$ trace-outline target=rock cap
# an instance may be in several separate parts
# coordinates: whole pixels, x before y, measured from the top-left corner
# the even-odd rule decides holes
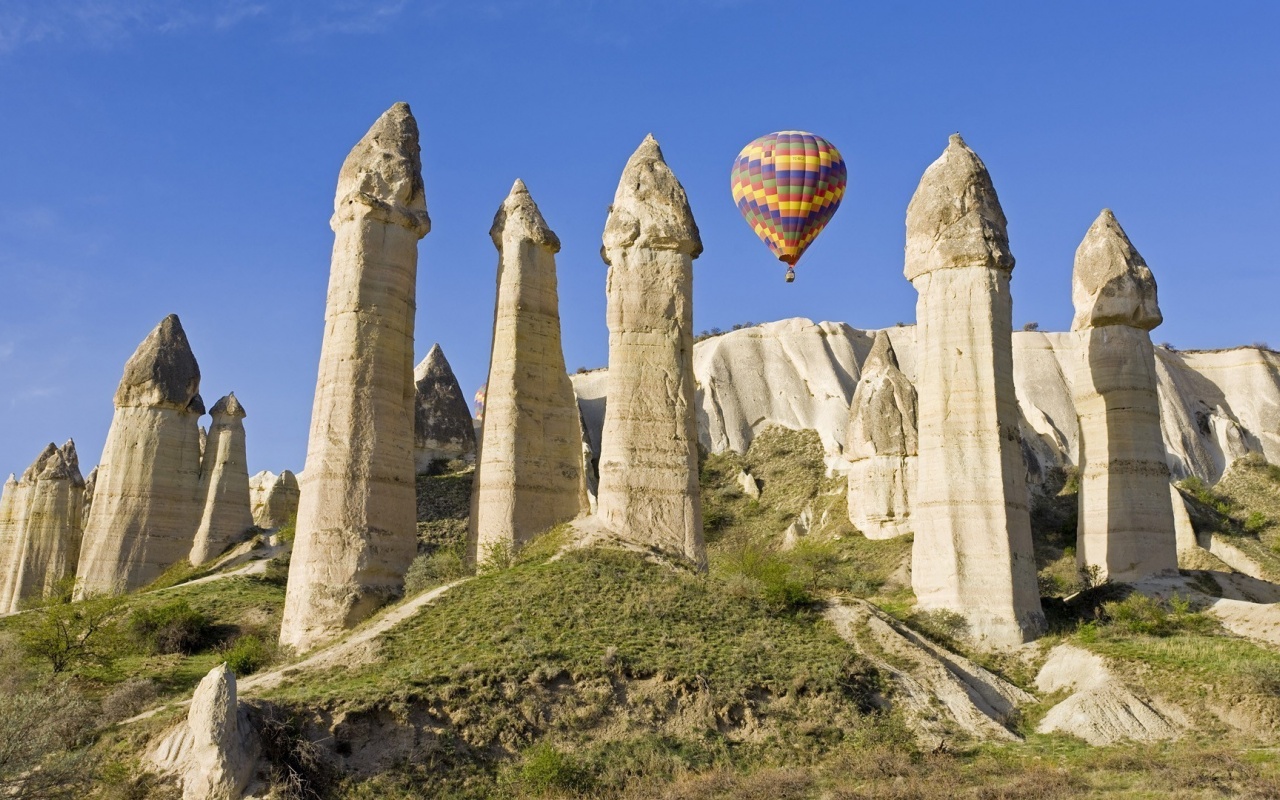
[[[1110,209],[1104,209],[1091,226],[1076,251],[1072,279],[1072,298],[1075,309],[1071,330],[1077,330],[1112,325],[1121,325],[1149,331],[1162,323],[1162,316],[1158,304],[1156,283],[1151,270],[1131,242]]]
[[[393,224],[399,225],[424,236],[431,230],[422,176],[418,126],[407,103],[397,102],[381,116],[349,153],[340,170],[335,199],[335,212],[331,222],[332,228],[363,213]]]
[[[552,254],[560,251],[561,243],[557,236],[548,226],[522,180],[516,179],[510,192],[496,214],[490,231],[491,239],[501,251],[504,235],[509,232],[516,240],[527,240],[549,249]]]
[[[177,314],[170,314],[162,320],[140,344],[125,365],[124,372],[114,398],[115,407],[169,408],[187,410],[195,404],[199,406],[199,413],[203,413],[203,403],[199,397],[200,370]]]
[[[982,267],[1011,271],[1015,262],[1009,248],[1006,221],[990,176],[984,163],[965,143],[959,134],[953,134],[943,154],[926,169],[907,209],[905,273],[908,280],[941,269],[969,267]]]
[[[893,455],[900,456],[916,455],[918,450],[917,395],[915,388],[900,370],[888,333],[877,330],[872,349],[863,364],[861,377],[853,395],[845,449],[846,456],[853,461],[879,456]]]
[[[603,236],[602,258],[610,264],[607,252],[611,248],[638,246],[661,250],[675,250],[697,259],[703,249],[699,231],[692,214],[685,190],[665,162],[658,141],[649,133],[629,159],[624,169],[609,212]]]
[[[247,413],[242,405],[235,396],[233,391],[217,401],[209,412],[212,417],[216,418],[220,417],[245,418]]]

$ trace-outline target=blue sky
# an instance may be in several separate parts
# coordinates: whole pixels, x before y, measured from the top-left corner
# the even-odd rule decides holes
[[[1266,341],[1278,345],[1276,221],[1280,216],[1280,5],[1269,2],[744,2],[704,0],[406,2],[206,0],[0,0],[0,420],[0,472],[21,471],[48,441],[76,437],[86,473],[101,451],[123,362],[166,313],[180,314],[201,366],[207,403],[233,389],[247,407],[250,469],[302,469],[322,329],[333,190],[341,160],[378,115],[394,101],[409,101],[422,129],[424,176],[434,231],[420,244],[417,356],[440,341],[468,396],[485,380],[497,256],[486,232],[513,179],[522,177],[564,245],[558,263],[567,367],[604,366],[607,354],[600,234],[620,169],[646,133],[653,132],[689,195],[706,250],[695,264],[695,328],[798,316],[845,321],[862,328],[913,321],[916,294],[901,273],[905,207],[923,170],[958,130],[988,164],[1010,223],[1016,320],[1063,331],[1071,321],[1070,274],[1074,248],[1100,209],[1111,206],[1156,275],[1166,322],[1153,337],[1189,349]],[[810,129],[837,144],[850,166],[850,190],[829,228],[804,257],[792,286],[736,212],[727,183],[734,155],[751,138],[779,129]]]

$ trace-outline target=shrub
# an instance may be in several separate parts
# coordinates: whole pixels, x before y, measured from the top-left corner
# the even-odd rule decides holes
[[[152,703],[159,696],[159,687],[155,680],[147,678],[131,678],[114,687],[101,701],[101,719],[104,724],[112,724],[135,715]]]
[[[439,549],[432,553],[417,556],[408,568],[405,578],[405,597],[412,596],[425,590],[459,578],[467,574],[467,569],[460,547],[449,547]]]
[[[1243,523],[1243,527],[1246,532],[1250,534],[1256,535],[1268,526],[1269,521],[1266,515],[1258,510],[1249,514]]]
[[[1022,329],[1024,331],[1030,332],[1033,331],[1038,331],[1040,326],[1038,322],[1033,321],[1025,323]]]
[[[742,597],[754,595],[778,611],[791,610],[811,605],[815,600],[807,589],[801,577],[788,561],[778,554],[766,551],[758,546],[748,544],[725,558],[720,567],[728,590],[736,596]]]
[[[77,603],[53,604],[25,615],[19,624],[18,639],[24,651],[30,656],[42,661],[47,661],[55,674],[63,672],[82,662],[108,664],[121,648],[123,638],[121,624],[125,609],[123,598],[110,596],[94,596]]]
[[[1103,603],[1102,609],[1104,621],[1111,627],[1130,634],[1164,637],[1183,632],[1208,633],[1217,625],[1211,618],[1192,610],[1190,600],[1176,594],[1168,600],[1158,600],[1135,592],[1122,600]]]
[[[956,649],[956,643],[965,638],[969,630],[968,620],[959,613],[943,609],[913,612],[906,620],[910,626],[930,639],[945,646]]]
[[[257,634],[249,634],[238,637],[225,651],[224,657],[228,667],[237,677],[251,674],[268,665],[275,658],[275,649],[273,645]]]
[[[540,796],[557,795],[562,792],[585,792],[590,790],[592,782],[590,773],[571,756],[544,742],[533,747],[525,753],[524,762],[520,769],[519,780],[525,790]]]
[[[283,587],[287,585],[291,556],[289,551],[270,559],[267,563],[263,572],[259,574],[258,579],[266,583]]]
[[[211,621],[205,614],[192,608],[185,600],[177,600],[159,606],[136,609],[130,619],[130,630],[138,643],[154,654],[195,653],[205,645],[212,629]]]
[[[94,708],[68,681],[56,680],[5,697],[0,704],[0,796],[26,798],[83,798],[96,783],[93,779],[94,757],[82,747],[88,743],[94,720]]]

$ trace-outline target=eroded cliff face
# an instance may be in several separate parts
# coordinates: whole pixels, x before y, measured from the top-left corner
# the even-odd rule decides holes
[[[874,347],[863,365],[863,373],[852,398],[844,456],[849,460],[848,491],[849,520],[868,538],[886,539],[912,532],[911,497],[915,491],[918,442],[916,390],[900,370],[887,333],[881,331],[876,334]]]
[[[77,598],[94,593],[130,591],[152,582],[169,567],[189,557],[202,505],[198,490],[200,478],[200,434],[197,420],[206,412],[199,391],[200,370],[177,315],[168,316],[150,333],[127,363],[115,399],[115,412],[97,471],[91,511],[86,522],[77,571]]]
[[[422,181],[418,127],[406,103],[397,103],[381,116],[348,155],[340,171],[331,223],[335,234],[321,354],[280,642],[304,651],[354,625],[402,592],[404,574],[416,551],[415,502],[413,344],[418,242],[430,229]]]
[[[84,483],[80,473],[74,443],[69,440],[60,448],[51,442],[16,482],[6,483],[4,497],[0,498],[0,571],[0,614],[19,611],[24,600],[46,597],[63,579],[74,575],[81,544]]]

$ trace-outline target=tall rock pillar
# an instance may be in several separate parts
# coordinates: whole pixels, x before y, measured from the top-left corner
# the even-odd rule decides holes
[[[610,337],[607,402],[601,437],[597,513],[609,528],[623,537],[686,557],[702,567],[706,561],[699,493],[694,373],[692,366],[692,260],[702,253],[701,239],[683,188],[664,161],[658,143],[649,135],[625,165],[604,229],[602,255],[609,268],[607,282],[607,319]]]
[[[950,610],[965,617],[974,640],[1001,647],[1031,640],[1045,627],[1038,594],[1012,368],[1010,276],[1015,262],[1009,250],[1005,219],[985,164],[954,134],[946,150],[925,172],[907,210],[905,274],[917,290],[917,380],[919,428],[918,484],[912,508],[915,521],[912,581],[921,608]]]
[[[114,399],[115,412],[99,464],[91,511],[86,522],[77,572],[76,596],[129,591],[152,582],[168,568],[188,558],[201,511],[198,490],[200,469],[199,420],[205,410],[199,392],[200,371],[177,315],[169,315],[144,340],[127,363]]]
[[[31,466],[24,472],[18,484],[23,498],[14,526],[16,536],[7,572],[0,582],[0,613],[18,611],[23,600],[44,597],[52,591],[63,578],[74,575],[81,544],[81,521],[84,486],[73,441],[69,440],[61,449],[50,443]]]
[[[416,389],[415,414],[415,466],[419,474],[427,473],[435,462],[455,460],[473,461],[476,454],[476,436],[473,418],[459,384],[440,346],[437,342],[414,371]],[[558,314],[556,320],[556,335],[558,343]]]
[[[248,414],[232,392],[217,401],[210,411],[212,420],[202,460],[199,494],[203,503],[202,514],[189,558],[193,566],[205,563],[222,553],[228,545],[240,539],[253,524],[246,450],[246,439],[243,420]]]
[[[1109,209],[1102,211],[1076,250],[1072,287],[1075,315],[1072,326],[1077,338],[1075,375],[1072,386],[1080,427],[1080,486],[1077,559],[1082,567],[1096,567],[1101,576],[1126,582],[1177,569],[1177,547],[1165,449],[1162,437],[1154,352],[1149,331],[1162,322],[1154,277]]]
[[[417,125],[406,103],[398,103],[384,113],[348,155],[340,171],[331,226],[335,234],[326,310],[326,322],[280,640],[303,651],[353,625],[402,592],[404,574],[416,551],[416,509],[413,453],[414,427],[413,343],[418,242],[430,229],[422,179]]]
[[[848,478],[848,511],[850,520],[867,538],[883,540],[913,531],[910,500],[915,488],[918,444],[916,390],[900,369],[888,335],[878,330],[871,352],[863,364],[861,377],[853,395],[844,454],[851,462]]]
[[[561,247],[521,180],[517,180],[497,213],[490,233],[499,254],[494,330],[479,457],[473,487],[469,537],[470,556],[480,564],[491,560],[501,552],[515,552],[537,535],[588,510],[581,474],[581,437],[576,399],[565,366],[561,342],[555,255]]]

